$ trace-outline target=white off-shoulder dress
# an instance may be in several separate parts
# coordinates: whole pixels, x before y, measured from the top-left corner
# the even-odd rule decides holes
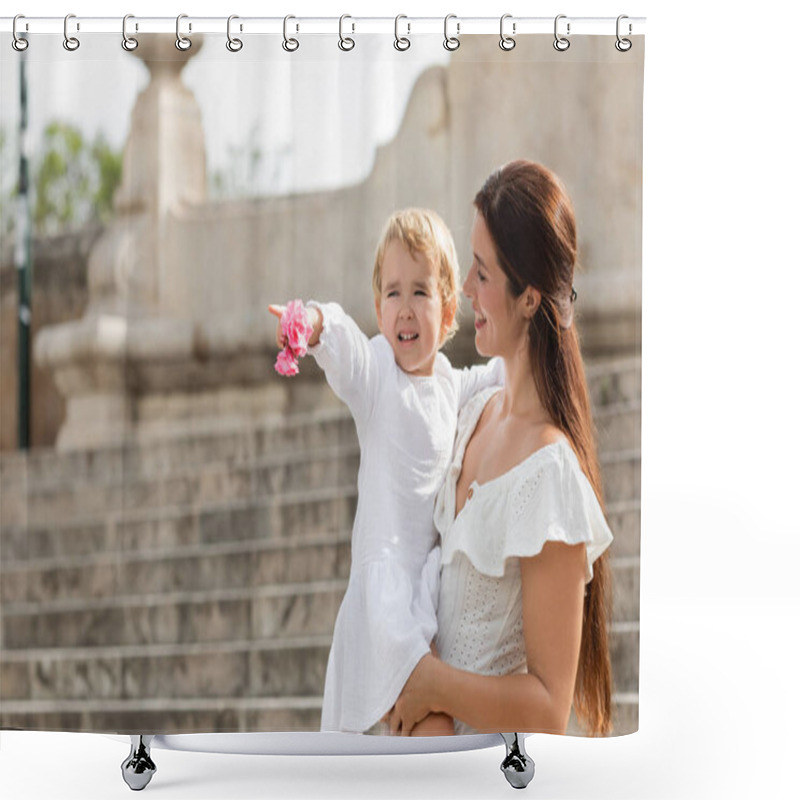
[[[594,492],[569,444],[565,440],[543,447],[504,474],[481,485],[473,481],[461,512],[456,516],[456,485],[461,471],[465,450],[484,408],[498,388],[484,389],[465,406],[460,416],[453,459],[435,504],[435,524],[441,535],[442,561],[436,644],[441,658],[447,663],[464,670],[485,675],[503,675],[527,672],[527,657],[523,632],[522,589],[519,558],[538,555],[547,541],[586,545],[586,583],[593,578],[592,564],[610,544],[613,538]],[[461,734],[478,732],[456,719],[455,731]]]
[[[332,389],[348,406],[355,421],[360,448],[357,507],[352,535],[352,556],[349,583],[337,617],[326,674],[321,725],[323,731],[365,732],[378,722],[392,706],[417,663],[428,651],[435,636],[440,560],[437,534],[433,524],[433,505],[452,453],[459,408],[479,391],[502,380],[502,362],[466,370],[453,369],[444,354],[437,354],[432,377],[411,376],[397,366],[390,343],[382,334],[369,339],[337,304],[309,304],[321,309],[324,321],[320,342],[308,351],[322,368]]]

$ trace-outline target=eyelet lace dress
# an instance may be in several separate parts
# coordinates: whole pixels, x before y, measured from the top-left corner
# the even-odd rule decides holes
[[[586,545],[586,583],[593,578],[592,564],[610,544],[613,538],[592,488],[569,444],[563,440],[539,449],[509,471],[482,485],[474,481],[464,506],[456,517],[456,485],[461,471],[465,450],[484,408],[498,388],[488,388],[472,399],[461,412],[453,459],[436,500],[434,519],[441,536],[442,566],[438,613],[437,647],[442,660],[458,668],[485,675],[503,675],[527,672],[527,657],[523,633],[522,590],[519,558],[538,555],[547,541]],[[456,733],[476,733],[474,729],[456,719]]]

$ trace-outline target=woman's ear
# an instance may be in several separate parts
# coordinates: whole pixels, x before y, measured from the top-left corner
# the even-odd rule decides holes
[[[518,300],[521,304],[521,310],[526,320],[530,321],[533,317],[541,304],[542,295],[540,291],[531,286],[527,286]]]

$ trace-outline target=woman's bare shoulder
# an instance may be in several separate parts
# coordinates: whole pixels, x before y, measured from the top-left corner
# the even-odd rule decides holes
[[[563,431],[553,424],[549,423],[542,424],[544,425],[535,426],[532,432],[532,437],[533,451],[555,444],[568,441]]]
[[[542,449],[558,443],[567,442],[566,436],[558,427],[551,423],[533,422],[521,422],[516,425],[514,429],[510,431],[508,446],[515,451],[515,457],[517,461],[522,461],[532,456]]]

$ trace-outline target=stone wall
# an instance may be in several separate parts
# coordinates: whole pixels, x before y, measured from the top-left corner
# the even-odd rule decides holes
[[[100,227],[90,227],[74,233],[33,240],[32,339],[44,327],[79,318],[84,312],[88,304],[87,273],[88,254],[101,232]],[[12,246],[4,244],[0,256],[0,451],[14,450],[18,445],[18,276],[14,264]],[[51,372],[36,365],[32,356],[31,389],[31,443],[33,447],[51,447],[64,418],[65,400],[55,386]]]
[[[207,330],[209,339],[246,345],[268,299],[313,296],[340,300],[366,330],[376,331],[370,277],[375,240],[391,210],[413,204],[435,208],[452,228],[464,271],[470,263],[469,236],[473,212],[471,200],[491,171],[514,158],[528,158],[554,169],[565,182],[577,210],[581,269],[576,279],[580,311],[587,326],[586,345],[608,352],[638,349],[641,302],[641,47],[635,55],[618,53],[604,37],[582,37],[564,54],[555,53],[550,37],[524,37],[512,52],[501,52],[494,37],[480,37],[454,53],[449,67],[434,67],[423,73],[414,89],[397,136],[378,151],[373,171],[363,183],[336,191],[247,202],[185,206],[171,216],[167,245],[172,273],[160,288],[162,307],[167,314],[190,319]],[[213,330],[222,320],[226,329]]]
[[[554,170],[564,181],[576,207],[582,269],[576,278],[578,324],[587,356],[639,354],[641,334],[641,112],[643,47],[619,54],[605,37],[574,37],[569,51],[556,53],[550,37],[523,37],[512,52],[500,52],[494,36],[485,36],[456,51],[449,66],[428,68],[415,85],[396,137],[377,151],[373,171],[363,182],[331,191],[217,203],[206,202],[199,176],[206,173],[200,110],[179,78],[190,53],[178,53],[169,37],[153,38],[136,50],[152,74],[134,109],[121,187],[116,199],[118,218],[104,231],[88,262],[89,303],[81,319],[42,330],[35,343],[36,362],[53,372],[60,391],[68,397],[56,447],[67,449],[114,444],[129,436],[151,436],[187,421],[215,423],[223,417],[259,419],[265,412],[286,413],[296,409],[296,386],[274,380],[274,321],[266,312],[267,304],[297,297],[340,301],[368,334],[376,331],[370,276],[376,238],[389,212],[411,204],[437,209],[453,230],[464,270],[470,263],[469,237],[473,195],[493,169],[516,157],[539,161]],[[325,42],[308,42],[303,57],[326,58]],[[159,159],[168,161],[180,146],[181,170],[162,172]],[[470,337],[466,330],[453,349],[468,358]]]

